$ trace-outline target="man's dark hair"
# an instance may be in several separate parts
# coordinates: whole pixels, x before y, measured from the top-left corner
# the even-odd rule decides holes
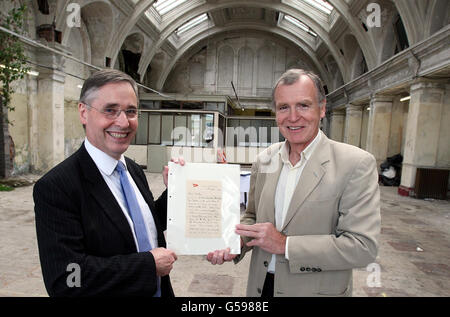
[[[96,91],[107,84],[111,83],[126,82],[130,83],[136,95],[137,99],[139,103],[138,92],[138,88],[136,83],[133,78],[126,74],[118,70],[112,69],[104,69],[94,73],[85,81],[81,90],[79,102],[83,103],[88,104],[94,96]]]

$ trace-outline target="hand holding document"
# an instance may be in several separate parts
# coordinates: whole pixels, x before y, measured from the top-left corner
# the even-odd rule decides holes
[[[239,204],[240,194],[239,182],[240,172],[240,167],[236,165],[208,164],[204,163],[187,163],[183,166],[169,162],[167,233],[167,247],[181,255],[203,255],[213,250],[230,248],[231,253],[240,254],[240,238],[235,232],[235,226],[240,222],[240,208]]]

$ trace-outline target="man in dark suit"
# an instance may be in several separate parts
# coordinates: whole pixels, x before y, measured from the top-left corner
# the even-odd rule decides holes
[[[167,192],[165,191],[158,200],[154,200],[143,171],[137,164],[123,155],[136,133],[138,122],[138,99],[137,86],[132,78],[121,72],[109,69],[95,72],[83,85],[78,106],[80,118],[86,132],[86,139],[78,151],[48,172],[34,186],[33,196],[35,204],[36,226],[40,259],[45,286],[50,296],[156,296],[169,297],[174,296],[169,277],[174,262],[177,258],[174,252],[167,249],[163,233],[166,227]],[[167,187],[167,169],[163,171],[164,181]],[[130,201],[130,191],[133,196],[134,206]],[[132,209],[139,211],[133,214]]]

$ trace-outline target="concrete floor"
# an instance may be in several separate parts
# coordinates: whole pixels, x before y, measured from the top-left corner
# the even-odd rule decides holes
[[[381,187],[382,228],[379,253],[376,262],[368,267],[354,270],[354,296],[362,297],[375,296],[391,297],[404,296],[450,296],[450,201],[434,200],[422,200],[398,196],[396,187]],[[0,192],[0,296],[47,296],[42,279],[35,234],[32,192],[32,186],[24,186],[9,192]],[[187,297],[206,297],[219,296],[232,297],[245,295],[250,256],[247,255],[243,262],[236,265],[229,263],[215,267],[205,260],[204,256],[179,256],[170,275],[176,296]],[[147,174],[151,189],[156,197],[163,191],[162,178],[159,174]],[[26,178],[33,180],[38,176],[27,174]]]

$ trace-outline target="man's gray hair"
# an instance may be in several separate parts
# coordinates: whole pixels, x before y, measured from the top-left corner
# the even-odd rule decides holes
[[[126,82],[130,83],[136,95],[137,100],[139,103],[138,92],[138,88],[135,80],[128,75],[118,70],[112,69],[105,69],[97,71],[93,74],[85,81],[81,90],[79,102],[89,104],[91,96],[102,87],[110,83]]]
[[[280,85],[291,85],[295,83],[299,80],[301,76],[306,76],[310,78],[313,82],[316,88],[317,98],[319,105],[325,100],[326,96],[324,88],[321,80],[319,76],[314,73],[313,72],[301,69],[290,69],[283,74],[278,80],[275,84],[272,90],[272,106],[275,110],[275,92],[276,88]]]

